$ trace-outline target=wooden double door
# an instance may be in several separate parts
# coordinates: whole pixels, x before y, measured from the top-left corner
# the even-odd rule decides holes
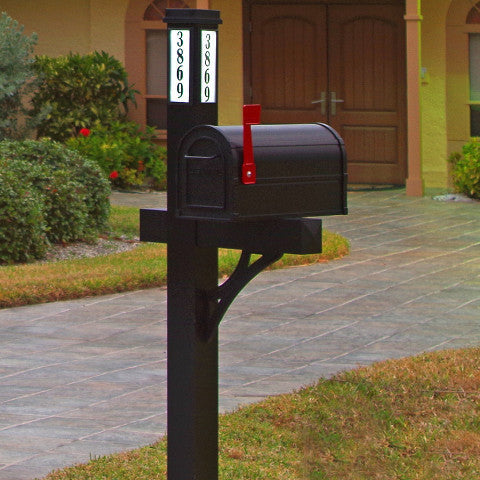
[[[329,3],[258,2],[252,1],[249,6],[250,24],[249,30],[250,52],[247,74],[250,78],[250,101],[262,104],[262,123],[299,123],[322,122],[332,125],[344,139],[347,149],[349,183],[404,184],[406,176],[406,109],[405,30],[403,2],[392,0],[389,4]]]

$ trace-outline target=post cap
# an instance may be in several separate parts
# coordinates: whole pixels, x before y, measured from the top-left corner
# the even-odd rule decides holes
[[[189,8],[184,8],[180,9],[166,9],[166,15],[162,21],[168,24],[182,24],[193,25],[197,24],[210,25],[217,25],[222,23],[220,16],[220,12],[216,10],[195,9]]]

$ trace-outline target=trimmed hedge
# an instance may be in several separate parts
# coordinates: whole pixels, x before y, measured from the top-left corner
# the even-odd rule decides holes
[[[29,185],[25,185],[23,179],[14,172],[0,168],[0,263],[8,263],[25,262],[40,258],[44,255],[48,244],[46,233],[46,228],[43,207],[40,194]]]
[[[0,247],[0,263],[10,263],[41,258],[45,251],[48,243],[66,243],[94,238],[98,233],[106,228],[110,209],[109,198],[110,188],[108,182],[96,164],[83,158],[76,152],[70,151],[60,144],[48,139],[37,141],[0,141],[0,176],[3,180],[0,184],[0,237],[3,241]],[[31,237],[33,241],[26,241],[26,237]],[[31,210],[31,214],[27,214],[27,210]]]
[[[453,181],[456,191],[475,199],[480,199],[480,138],[474,136],[468,143],[463,146],[462,153],[454,153],[450,156],[449,160],[452,165],[452,169]]]

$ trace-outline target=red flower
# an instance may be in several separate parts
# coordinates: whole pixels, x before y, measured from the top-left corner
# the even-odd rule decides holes
[[[109,176],[110,179],[114,179],[118,178],[119,175],[117,171],[112,171]]]
[[[89,136],[91,132],[90,129],[86,128],[82,128],[79,132],[79,134],[85,137],[88,137]]]

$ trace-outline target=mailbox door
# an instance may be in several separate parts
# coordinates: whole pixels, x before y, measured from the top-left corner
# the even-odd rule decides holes
[[[203,217],[208,216],[219,217],[226,208],[226,191],[227,167],[226,156],[231,155],[230,148],[223,137],[211,126],[202,126],[191,130],[182,141],[178,156],[179,170],[179,186],[178,197],[179,212],[181,216],[196,216]]]

